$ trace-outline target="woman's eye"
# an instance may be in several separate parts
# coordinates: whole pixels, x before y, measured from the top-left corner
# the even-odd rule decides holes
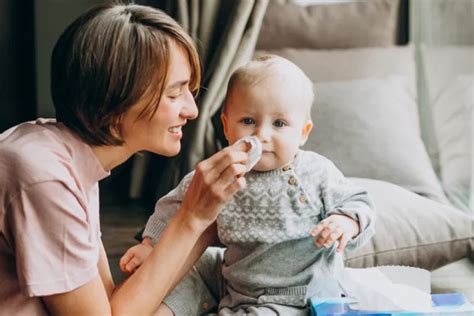
[[[245,118],[241,120],[242,123],[246,125],[250,125],[255,123],[253,119],[249,118]]]
[[[287,125],[286,122],[285,122],[281,120],[277,120],[272,124],[276,127],[283,127]]]
[[[181,94],[175,94],[167,96],[172,100],[174,100],[180,97]]]

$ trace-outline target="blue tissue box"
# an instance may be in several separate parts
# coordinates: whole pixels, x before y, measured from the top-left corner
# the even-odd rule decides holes
[[[310,299],[311,311],[311,316],[337,316],[341,315],[348,316],[390,316],[394,315],[399,316],[426,316],[430,315],[439,316],[474,316],[474,305],[468,302],[464,295],[459,293],[452,293],[448,294],[431,294],[434,311],[432,312],[426,313],[403,311],[388,311],[384,312],[378,311],[368,311],[354,310],[349,307],[353,299],[345,298],[325,299],[325,300],[313,298]]]

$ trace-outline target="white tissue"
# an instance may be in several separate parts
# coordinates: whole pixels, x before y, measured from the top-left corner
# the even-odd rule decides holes
[[[357,269],[345,268],[339,280],[341,286],[347,296],[354,299],[355,303],[350,304],[351,309],[360,310],[383,311],[405,311],[428,312],[433,310],[430,292],[430,276],[429,271],[417,268],[398,266],[384,266],[364,269]]]
[[[246,164],[247,170],[247,172],[251,170],[257,163],[260,159],[262,154],[262,146],[260,141],[256,137],[252,136],[247,136],[240,139],[236,142],[233,144],[236,145],[244,142],[251,145],[251,147],[248,153],[249,154],[249,158]]]

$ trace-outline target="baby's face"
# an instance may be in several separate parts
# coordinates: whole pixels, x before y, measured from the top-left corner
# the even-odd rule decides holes
[[[230,144],[245,136],[255,136],[262,142],[262,158],[253,169],[259,171],[267,171],[279,168],[292,161],[297,153],[301,145],[305,142],[312,127],[311,121],[308,117],[308,108],[299,102],[299,98],[293,96],[282,87],[270,87],[262,83],[252,86],[243,86],[236,83],[227,99],[225,112],[222,116],[225,135]]]

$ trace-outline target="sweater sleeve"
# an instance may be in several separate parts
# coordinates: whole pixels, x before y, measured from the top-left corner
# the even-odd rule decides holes
[[[150,217],[147,222],[145,229],[143,233],[143,237],[149,237],[154,245],[155,244],[168,223],[174,216],[181,205],[183,199],[192,179],[194,172],[191,172],[183,178],[176,188],[175,188],[156,202],[154,213]]]
[[[323,217],[325,218],[331,215],[338,214],[349,216],[358,222],[360,230],[358,235],[348,242],[347,247],[348,250],[356,249],[366,243],[375,233],[374,225],[375,221],[375,207],[367,191],[363,188],[359,187],[354,184],[341,173],[333,163],[328,160],[327,163],[326,173],[322,185],[322,198],[324,205]]]

